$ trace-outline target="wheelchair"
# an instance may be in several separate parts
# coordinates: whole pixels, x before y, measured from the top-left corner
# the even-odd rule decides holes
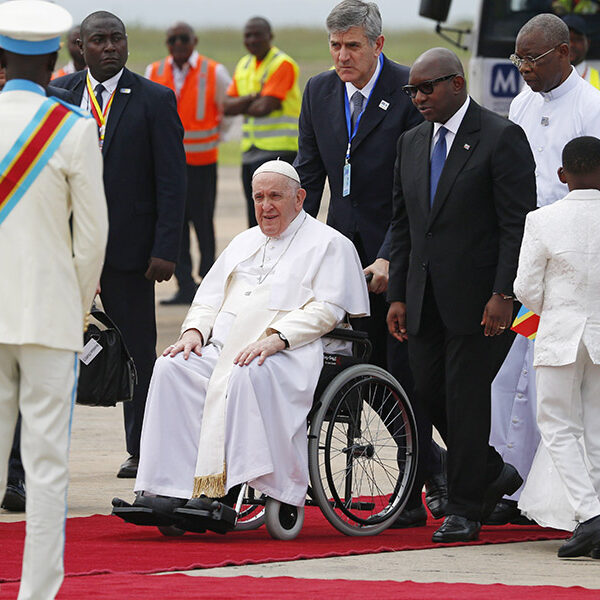
[[[386,370],[367,363],[372,350],[366,332],[337,328],[324,337],[351,344],[351,355],[325,353],[323,369],[316,389],[312,408],[308,416],[308,455],[310,483],[306,505],[319,507],[326,519],[339,531],[350,536],[376,535],[390,526],[406,503],[414,482],[418,458],[417,430],[414,415],[408,397],[398,382]],[[253,489],[243,484],[233,509],[218,502],[214,503],[213,517],[216,521],[215,532],[252,530],[264,525],[273,539],[292,540],[300,533],[304,518],[304,507],[295,507],[257,494]],[[182,535],[184,531],[172,525],[158,528],[164,536]],[[223,519],[222,531],[217,523]]]

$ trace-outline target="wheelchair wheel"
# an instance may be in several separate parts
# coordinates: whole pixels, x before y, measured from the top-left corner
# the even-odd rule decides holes
[[[345,369],[331,381],[321,396],[321,405],[312,419],[309,434],[309,472],[314,499],[330,523],[342,533],[352,536],[375,535],[386,529],[406,503],[415,478],[417,462],[417,436],[414,415],[407,397],[399,383],[385,370],[369,364],[360,364]]]
[[[237,531],[245,531],[258,529],[265,523],[265,507],[266,497],[262,493],[258,501],[255,497],[255,489],[248,487],[248,494],[242,504],[234,530]]]
[[[291,540],[297,537],[301,530],[304,519],[304,507],[297,507],[286,504],[272,498],[268,498],[266,502],[265,513],[265,517],[266,527],[269,534],[273,539],[284,540]]]

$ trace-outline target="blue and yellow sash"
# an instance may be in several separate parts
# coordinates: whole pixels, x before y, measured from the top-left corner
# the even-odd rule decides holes
[[[49,97],[41,106],[8,153],[0,163],[0,225],[18,203],[53,155],[68,132],[79,117],[66,106]]]

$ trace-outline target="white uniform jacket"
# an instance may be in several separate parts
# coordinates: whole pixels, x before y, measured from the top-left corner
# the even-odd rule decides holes
[[[575,362],[580,339],[584,343],[593,362],[600,365],[600,190],[575,190],[554,204],[546,206],[528,214],[520,255],[517,277],[514,286],[515,294],[522,303],[541,317],[534,352],[534,366],[560,366]]]
[[[108,230],[107,210],[102,179],[102,160],[98,144],[97,129],[94,119],[80,117],[25,194],[0,225],[0,344],[36,344],[58,349],[80,351],[82,347],[84,315],[90,308],[101,271]],[[42,93],[20,90],[0,92],[0,161],[7,154],[46,98]],[[72,231],[68,224],[72,214]]]

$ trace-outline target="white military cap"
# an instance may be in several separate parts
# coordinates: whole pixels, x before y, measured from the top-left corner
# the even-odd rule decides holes
[[[300,183],[300,178],[297,172],[293,166],[286,162],[278,159],[279,160],[272,160],[264,163],[255,170],[252,178],[262,173],[277,173],[285,176],[299,183]]]
[[[51,2],[40,0],[10,0],[0,4],[0,48],[20,55],[38,55],[47,54],[57,51],[60,46],[60,36],[71,28],[72,22],[72,17],[66,9]]]

